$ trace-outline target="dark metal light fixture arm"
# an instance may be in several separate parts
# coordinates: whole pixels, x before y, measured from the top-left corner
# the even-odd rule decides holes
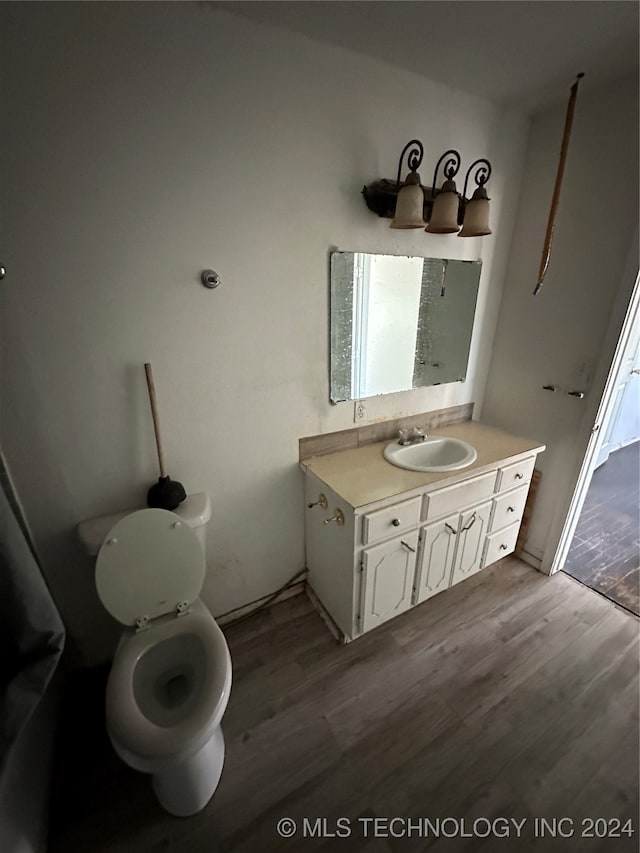
[[[436,192],[437,175],[439,168],[445,158],[449,157],[444,166],[443,170],[445,175],[448,180],[452,180],[458,172],[461,164],[461,158],[459,152],[453,149],[451,149],[444,152],[437,162],[434,172],[431,192],[434,199]]]
[[[486,158],[481,158],[475,161],[469,168],[466,173],[463,191],[463,198],[468,200],[467,193],[467,189],[469,178],[473,172],[474,168],[478,167],[474,176],[474,181],[478,187],[483,187],[488,181],[491,175],[492,168],[490,163]]]
[[[422,144],[419,140],[415,139],[406,144],[402,151],[399,159],[396,183],[396,188],[400,187],[401,180],[402,164],[405,155],[408,151],[407,164],[411,172],[417,172],[422,162],[424,152],[424,148]]]

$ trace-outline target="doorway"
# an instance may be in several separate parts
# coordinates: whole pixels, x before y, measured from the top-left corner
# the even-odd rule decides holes
[[[611,414],[595,458],[591,479],[564,567],[566,573],[636,614],[640,615],[640,323],[637,315],[631,324],[631,332],[616,380],[610,406]]]
[[[567,519],[550,572],[560,569],[626,609],[640,616],[640,283],[635,259],[635,284],[628,303],[602,397],[591,431],[591,437],[577,482]]]
[[[640,441],[636,441],[609,454],[607,461],[594,471],[563,571],[628,610],[640,616],[640,532],[638,508],[640,501]]]

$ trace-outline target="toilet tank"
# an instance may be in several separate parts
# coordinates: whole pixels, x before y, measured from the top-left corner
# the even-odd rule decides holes
[[[188,496],[173,512],[194,530],[204,552],[206,545],[206,526],[211,516],[211,503],[208,493],[197,493]],[[108,533],[117,522],[138,509],[133,509],[91,519],[80,523],[77,529],[80,540],[89,555],[96,557]]]

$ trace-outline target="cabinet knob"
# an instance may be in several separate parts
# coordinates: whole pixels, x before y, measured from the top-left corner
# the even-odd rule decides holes
[[[394,518],[391,523],[394,527],[396,527],[400,526],[400,521],[398,518]]]

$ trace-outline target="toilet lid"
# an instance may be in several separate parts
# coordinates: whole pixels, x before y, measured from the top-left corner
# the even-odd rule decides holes
[[[151,619],[175,611],[182,601],[190,604],[196,600],[201,590],[205,575],[205,561],[202,548],[194,532],[174,513],[160,509],[144,509],[126,516],[114,525],[108,533],[98,554],[96,568],[96,585],[98,594],[107,611],[124,625],[134,625],[138,619],[145,616]]]

